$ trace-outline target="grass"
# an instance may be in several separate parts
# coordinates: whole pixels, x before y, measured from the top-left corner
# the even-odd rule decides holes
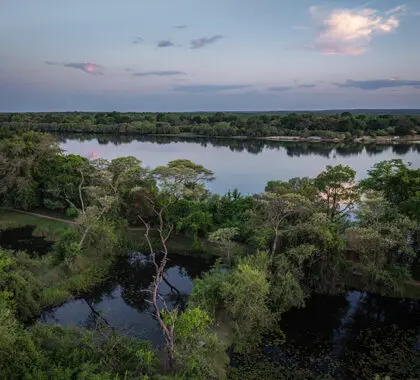
[[[0,211],[0,229],[18,227],[29,225],[36,227],[33,234],[37,236],[42,236],[50,240],[54,241],[58,240],[61,235],[64,231],[71,226],[63,222],[41,218],[36,216],[28,215],[10,211]]]

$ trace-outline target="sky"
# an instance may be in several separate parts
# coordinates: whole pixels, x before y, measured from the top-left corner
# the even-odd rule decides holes
[[[420,0],[374,0],[370,1],[346,0],[314,1],[310,0],[79,0],[0,0],[0,112],[61,111],[224,111],[304,110],[373,108],[420,108]]]

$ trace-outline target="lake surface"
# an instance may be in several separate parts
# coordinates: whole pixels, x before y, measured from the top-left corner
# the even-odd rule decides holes
[[[132,155],[142,160],[143,165],[153,167],[165,164],[172,160],[186,158],[203,165],[215,172],[216,179],[207,186],[211,191],[223,194],[236,188],[244,194],[262,192],[268,180],[287,180],[293,177],[309,176],[314,177],[328,165],[346,164],[357,170],[358,179],[363,178],[371,167],[379,161],[400,158],[407,162],[411,162],[413,167],[420,168],[420,144],[406,145],[402,144],[388,145],[349,143],[291,142],[280,142],[257,140],[191,138],[156,136],[135,137],[129,136],[107,136],[77,135],[65,136],[61,135],[61,147],[68,153],[78,154],[87,157],[93,154],[106,159]]]
[[[420,365],[420,301],[376,296],[355,291],[350,291],[345,294],[336,296],[314,295],[307,301],[305,308],[292,310],[283,315],[280,325],[286,335],[286,344],[273,347],[266,347],[265,355],[278,364],[310,371],[315,374],[329,374],[338,379],[373,379],[372,373],[387,373],[393,379],[406,379],[405,375]],[[144,291],[152,284],[153,266],[147,256],[136,253],[128,257],[120,258],[116,265],[108,282],[83,298],[69,301],[60,307],[42,313],[41,321],[47,323],[56,323],[66,326],[77,326],[90,329],[105,322],[120,332],[143,339],[149,339],[156,345],[163,343],[162,336],[157,323],[152,316],[152,309],[148,301],[150,294]],[[196,258],[172,255],[160,290],[169,306],[177,305],[183,307],[193,285],[192,279],[209,269],[213,262]]]

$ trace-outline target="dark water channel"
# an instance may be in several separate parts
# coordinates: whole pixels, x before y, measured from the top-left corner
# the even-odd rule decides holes
[[[53,242],[46,240],[46,238],[41,236],[34,236],[33,233],[35,229],[35,226],[31,226],[27,226],[19,227],[0,230],[0,247],[11,250],[16,251],[25,251],[32,256],[41,256],[45,254],[51,250]]]
[[[405,379],[405,371],[420,365],[420,301],[382,297],[350,290],[345,294],[336,296],[314,295],[308,300],[305,308],[290,311],[283,316],[281,326],[287,336],[286,343],[278,347],[266,347],[266,355],[280,365],[292,366],[305,369],[319,375],[330,374],[333,378],[346,379],[371,379],[371,373],[382,373],[395,374],[391,379]],[[120,259],[112,270],[113,276],[104,285],[82,298],[69,301],[60,307],[43,313],[41,320],[46,323],[56,323],[66,326],[74,325],[84,328],[93,328],[105,320],[118,331],[135,337],[151,340],[155,345],[162,343],[160,331],[151,314],[151,306],[147,301],[150,295],[142,290],[149,288],[152,280],[153,267],[148,257],[141,254],[133,254],[129,257]],[[161,291],[169,305],[183,305],[191,291],[194,278],[210,268],[212,261],[182,256],[172,256],[165,274],[166,282],[162,282]]]
[[[134,253],[127,257],[123,257],[118,260],[111,271],[111,277],[101,286],[83,298],[72,300],[53,310],[44,312],[41,317],[42,321],[48,323],[56,323],[66,326],[77,326],[90,329],[105,322],[122,333],[144,339],[150,340],[157,345],[163,341],[157,324],[152,315],[152,307],[148,301],[151,294],[145,290],[150,288],[155,267],[149,257],[139,253]],[[176,305],[182,308],[185,304],[186,300],[192,289],[194,279],[210,268],[213,263],[213,259],[205,259],[175,255],[171,255],[160,289],[162,295],[170,308]]]

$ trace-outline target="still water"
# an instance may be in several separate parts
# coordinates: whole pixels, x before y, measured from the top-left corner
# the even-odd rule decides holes
[[[408,374],[412,374],[420,368],[420,301],[382,297],[355,291],[350,291],[345,294],[333,296],[325,295],[314,295],[306,301],[306,308],[291,310],[283,315],[280,324],[286,336],[286,343],[273,347],[266,347],[264,355],[278,365],[301,369],[322,376],[329,375],[339,379],[373,379],[375,373],[387,373],[393,379],[406,379]],[[152,341],[156,345],[162,343],[162,338],[157,322],[153,319],[151,306],[147,301],[150,294],[144,291],[152,285],[153,267],[147,256],[137,253],[120,259],[113,270],[112,278],[104,285],[82,298],[69,301],[60,307],[43,313],[41,320],[46,323],[56,323],[66,326],[77,326],[90,329],[102,324],[107,323],[121,333]],[[210,268],[213,262],[197,258],[172,255],[165,274],[165,280],[161,286],[161,292],[169,306],[177,305],[183,308],[187,297],[191,292],[194,278]]]
[[[150,294],[147,290],[151,287],[155,269],[153,263],[148,256],[138,253],[134,253],[127,257],[121,257],[110,271],[111,277],[101,286],[82,298],[76,300],[72,300],[53,310],[47,311],[42,314],[41,321],[48,323],[56,323],[67,326],[76,326],[90,329],[102,323],[106,323],[115,328],[120,332],[143,339],[151,340],[155,345],[162,343],[162,337],[158,326],[153,316],[153,309],[150,303]],[[167,304],[171,308],[175,305],[181,308],[185,306],[185,302],[193,287],[193,279],[209,269],[215,263],[213,259],[196,258],[171,254],[171,257],[167,264],[163,281],[159,289]]]
[[[88,157],[93,154],[106,159],[132,155],[142,160],[143,165],[151,167],[163,165],[172,160],[186,158],[203,165],[215,172],[216,179],[206,187],[217,193],[225,193],[236,188],[243,194],[262,192],[268,180],[287,180],[293,177],[315,176],[327,166],[340,164],[352,166],[357,171],[358,179],[363,178],[371,167],[378,162],[395,158],[401,158],[416,168],[420,167],[420,144],[405,145],[401,144],[388,145],[349,143],[293,142],[280,142],[257,140],[186,138],[179,137],[149,136],[142,137],[120,136],[61,135],[61,147],[68,153],[77,154]]]

